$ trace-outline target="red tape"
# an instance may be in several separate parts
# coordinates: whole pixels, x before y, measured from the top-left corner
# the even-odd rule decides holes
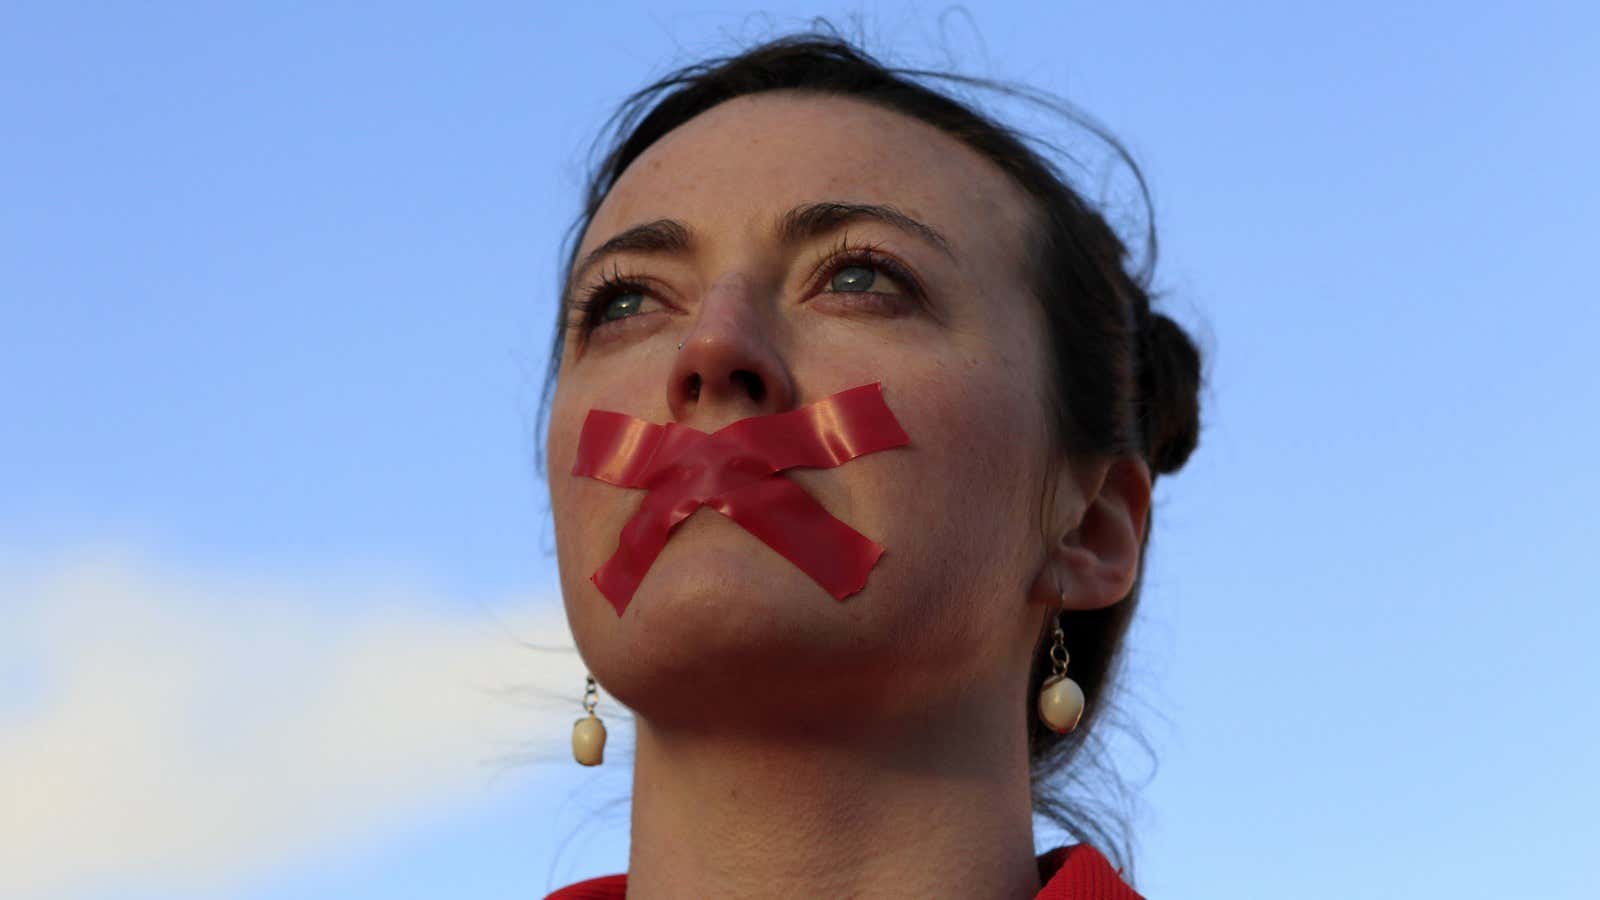
[[[582,429],[573,475],[592,477],[617,486],[650,491],[622,531],[616,552],[590,578],[621,615],[674,528],[703,504],[724,514],[785,557],[840,601],[861,589],[884,548],[839,521],[794,482],[778,473],[793,467],[831,468],[865,454],[909,444],[909,439],[882,399],[880,382],[847,389],[794,410],[739,420],[711,434],[675,422],[659,425],[617,412],[591,409]]]

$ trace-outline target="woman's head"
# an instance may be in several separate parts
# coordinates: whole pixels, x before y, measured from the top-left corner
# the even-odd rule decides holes
[[[1197,441],[1198,354],[1176,324],[1149,311],[1144,279],[1128,274],[1124,244],[1031,148],[986,118],[831,39],[803,36],[685,70],[634,96],[618,123],[616,144],[596,174],[565,275],[566,298],[588,302],[587,311],[565,303],[551,370],[555,385],[546,452],[563,590],[580,653],[601,684],[655,726],[686,729],[750,727],[820,734],[828,723],[914,721],[951,709],[1002,709],[1036,763],[1072,754],[1092,727],[1137,596],[1152,477],[1179,467]],[[838,518],[886,548],[863,590],[841,603],[740,526],[704,507],[676,528],[621,619],[587,578],[612,552],[639,494],[570,475],[583,417],[596,407],[712,432],[740,418],[783,411],[874,381],[911,443],[830,469],[794,469],[784,473]],[[1029,712],[1044,672],[1041,634],[1063,604],[1072,673],[1089,704],[1078,731],[1064,738],[1039,728]]]

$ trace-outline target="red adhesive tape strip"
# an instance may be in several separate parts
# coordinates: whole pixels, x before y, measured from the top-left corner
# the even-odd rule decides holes
[[[648,490],[637,513],[624,525],[616,552],[590,577],[621,616],[674,528],[703,504],[721,512],[795,564],[839,601],[860,590],[884,548],[839,521],[781,471],[795,467],[832,468],[862,455],[909,444],[909,439],[883,400],[880,382],[851,388],[790,411],[738,420],[711,434],[676,423],[659,425],[617,412],[591,409],[582,429],[573,475],[592,477],[617,486]]]

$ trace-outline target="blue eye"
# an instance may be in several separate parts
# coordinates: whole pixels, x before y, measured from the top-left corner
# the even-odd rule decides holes
[[[627,317],[637,312],[642,304],[644,296],[636,291],[615,295],[603,306],[601,316],[604,320],[609,321]]]
[[[857,292],[870,290],[875,281],[875,267],[859,265],[850,265],[840,269],[835,273],[830,282],[830,289],[839,292]]]

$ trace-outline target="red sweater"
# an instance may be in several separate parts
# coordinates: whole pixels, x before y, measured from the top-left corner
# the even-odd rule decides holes
[[[1056,848],[1038,857],[1039,872],[1044,885],[1035,900],[1144,900],[1120,879],[1120,870],[1113,869],[1108,860],[1089,844],[1077,844]],[[617,874],[583,881],[560,889],[549,895],[545,900],[625,900],[627,874]]]

